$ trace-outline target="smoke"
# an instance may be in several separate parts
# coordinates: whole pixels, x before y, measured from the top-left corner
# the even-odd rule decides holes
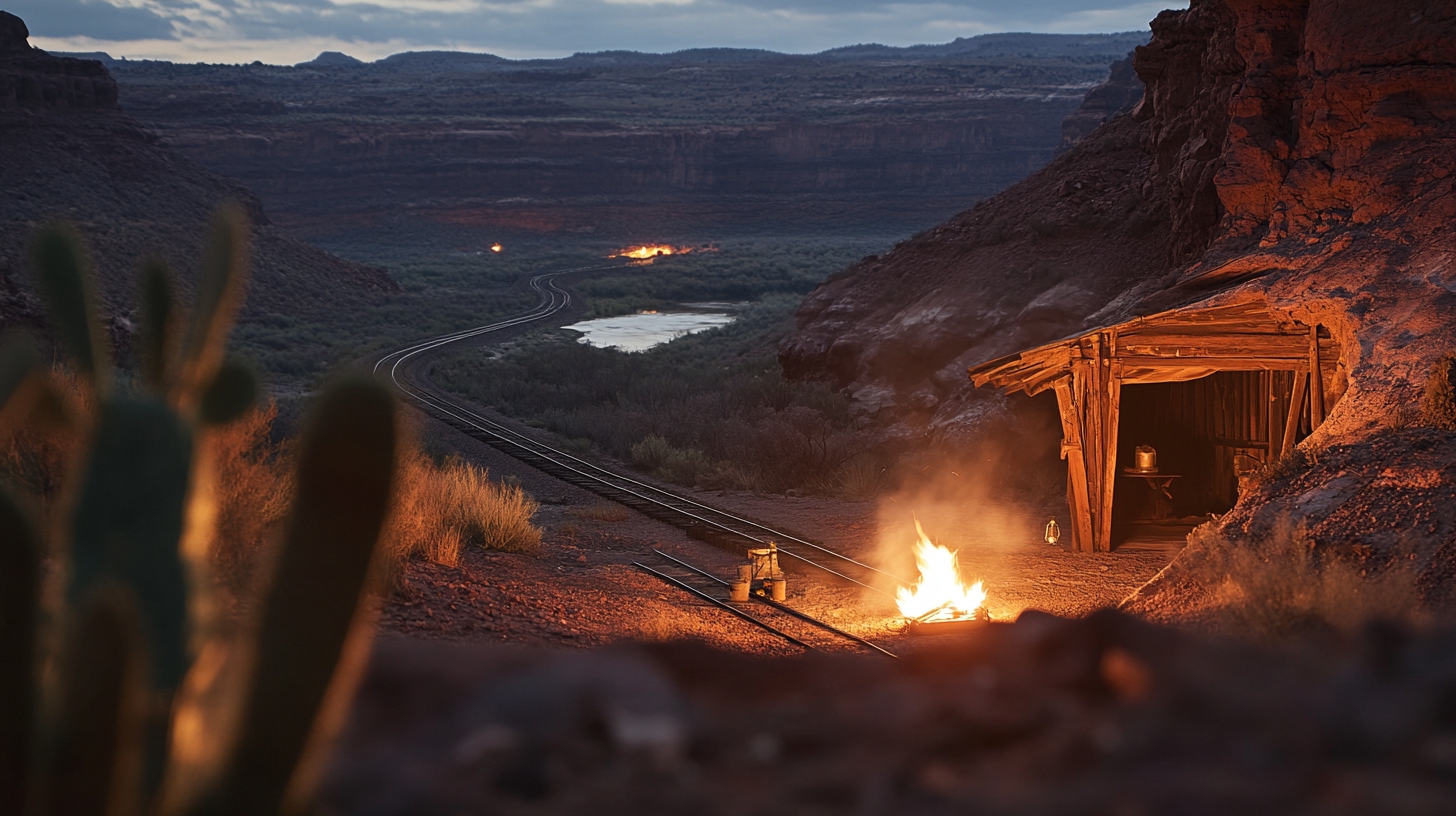
[[[944,441],[907,455],[898,465],[896,489],[880,498],[877,509],[878,533],[872,564],[912,585],[918,575],[913,550],[917,540],[916,519],[932,542],[956,551],[964,582],[985,581],[988,596],[986,607],[994,619],[1014,618],[1021,610],[1016,602],[1003,596],[998,600],[997,589],[1025,556],[1047,547],[1042,535],[1048,519],[1056,518],[1063,530],[1069,529],[1065,496],[1065,466],[1059,459],[1060,425],[1054,403],[1039,398],[1016,400],[1004,415],[983,425],[975,436],[952,444]]]

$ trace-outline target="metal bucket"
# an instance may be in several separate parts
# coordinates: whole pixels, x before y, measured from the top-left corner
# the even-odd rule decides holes
[[[1134,468],[1139,471],[1152,472],[1157,470],[1157,454],[1153,447],[1144,445],[1136,448],[1134,454]]]

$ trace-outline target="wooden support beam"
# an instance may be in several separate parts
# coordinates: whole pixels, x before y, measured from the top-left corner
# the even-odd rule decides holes
[[[1070,378],[1064,378],[1054,383],[1063,430],[1062,453],[1067,462],[1068,474],[1067,484],[1069,511],[1071,517],[1069,526],[1074,550],[1084,552],[1093,550],[1092,525],[1080,406],[1074,397],[1073,384]]]
[[[1125,368],[1172,369],[1186,368],[1190,369],[1242,371],[1281,370],[1305,370],[1309,364],[1306,355],[1288,358],[1276,357],[1200,357],[1196,356],[1178,357],[1143,355],[1123,355],[1118,358]]]
[[[1308,374],[1301,372],[1295,375],[1294,382],[1291,393],[1281,449],[1281,457],[1287,456],[1292,452],[1305,402],[1305,394],[1308,388]]]
[[[1303,359],[1308,353],[1307,339],[1301,335],[1294,336],[1271,334],[1213,334],[1205,336],[1180,334],[1157,334],[1143,337],[1131,338],[1121,341],[1118,350],[1119,356],[1133,355],[1197,357],[1258,357]]]
[[[1084,451],[1089,479],[1089,496],[1091,509],[1093,550],[1104,552],[1111,550],[1111,515],[1116,477],[1117,439],[1121,384],[1113,369],[1116,339],[1115,332],[1100,332],[1088,337],[1083,349],[1085,359],[1074,366],[1074,381],[1081,379],[1080,394],[1085,401]]]
[[[1308,369],[1310,373],[1310,416],[1312,429],[1316,429],[1324,422],[1325,413],[1323,379],[1318,331],[1318,326],[1312,326],[1309,331],[1309,356]]]
[[[1112,510],[1116,477],[1118,431],[1120,412],[1121,380],[1110,376],[1104,386],[1106,390],[1106,405],[1107,419],[1105,423],[1105,437],[1103,441],[1104,455],[1104,482],[1101,511],[1097,536],[1097,551],[1110,552],[1112,548]]]

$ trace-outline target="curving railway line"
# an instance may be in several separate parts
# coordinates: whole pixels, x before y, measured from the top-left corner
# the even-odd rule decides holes
[[[725,511],[551,446],[481,413],[470,404],[434,387],[424,375],[432,355],[453,345],[482,339],[488,335],[551,318],[572,305],[572,294],[557,281],[562,276],[620,268],[615,265],[576,268],[535,275],[527,284],[538,296],[537,306],[527,312],[489,324],[435,337],[393,351],[376,360],[373,374],[384,380],[424,411],[483,442],[558,479],[591,492],[685,531],[690,537],[738,553],[775,544],[783,566],[811,571],[888,595],[885,585],[895,586],[909,582],[795,534]],[[770,623],[709,597],[707,599],[804,648],[815,648],[805,637],[788,634],[784,620],[808,624],[821,635],[826,631],[892,657],[882,648],[780,604],[762,599],[779,623]],[[636,564],[641,569],[700,597],[711,595],[721,581],[701,569],[658,552],[666,562],[657,568]]]

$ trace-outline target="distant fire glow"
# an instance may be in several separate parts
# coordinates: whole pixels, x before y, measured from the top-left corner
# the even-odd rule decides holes
[[[919,577],[915,588],[902,587],[897,590],[897,605],[902,615],[913,620],[928,622],[974,619],[985,615],[981,608],[987,596],[980,580],[967,588],[961,577],[956,552],[932,543],[926,536],[917,518],[916,529],[919,539],[914,548]]]
[[[660,256],[680,255],[696,252],[717,252],[716,246],[710,245],[703,247],[676,246],[661,244],[645,244],[625,248],[609,256],[615,258],[625,258],[632,259],[635,263],[650,264],[655,259]]]
[[[502,244],[496,243],[490,247],[491,251],[498,253],[502,251]]]

